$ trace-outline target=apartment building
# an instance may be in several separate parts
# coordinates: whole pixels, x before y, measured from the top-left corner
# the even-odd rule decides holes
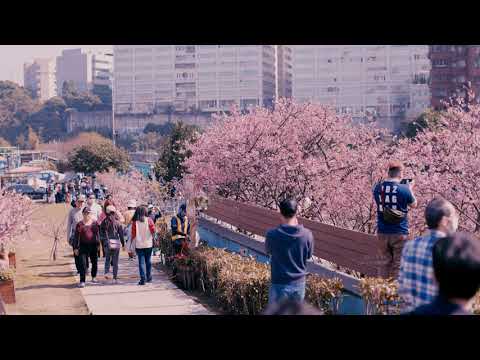
[[[33,62],[24,64],[24,87],[30,90],[35,98],[44,101],[56,96],[55,66],[55,63],[53,59],[45,58],[37,58],[33,60]]]
[[[443,107],[442,101],[454,96],[463,94],[462,85],[470,82],[478,100],[479,96],[480,88],[480,46],[476,45],[431,45],[429,48],[429,55],[432,65],[430,78],[431,102],[432,107],[439,108]]]
[[[430,93],[428,85],[428,79],[431,66],[428,57],[428,46],[419,45],[292,45],[293,81],[292,97],[298,101],[309,101],[332,105],[340,114],[349,114],[356,120],[374,119],[379,126],[395,130],[399,128],[403,122],[411,121],[430,105]]]
[[[112,70],[113,64],[113,54],[109,50],[97,51],[84,51],[81,49],[68,49],[62,51],[61,56],[58,56],[56,62],[56,79],[59,95],[61,93],[64,82],[69,81],[73,81],[76,89],[79,91],[93,91],[97,88],[107,87],[111,88],[113,72]]]
[[[293,77],[292,68],[292,49],[290,46],[282,45],[277,45],[277,86],[278,90],[277,95],[280,98],[292,98],[292,75]]]
[[[233,104],[243,109],[258,105],[271,107],[275,96],[276,84],[275,45],[114,45],[114,63],[115,83],[114,100],[116,113],[150,113],[174,111],[193,112],[197,111],[210,113],[230,110]]]

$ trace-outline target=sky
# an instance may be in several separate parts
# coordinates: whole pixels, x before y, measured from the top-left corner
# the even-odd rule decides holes
[[[62,49],[66,49],[81,48],[86,50],[93,49],[112,49],[113,45],[0,45],[0,80],[8,80],[16,82],[23,86],[23,64],[26,62],[31,62],[34,58],[51,57],[53,58],[61,54]]]

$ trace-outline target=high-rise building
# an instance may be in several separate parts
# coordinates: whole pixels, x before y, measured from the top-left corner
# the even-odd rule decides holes
[[[43,101],[50,99],[52,97],[56,96],[55,69],[55,63],[53,59],[43,58],[37,58],[31,63],[24,63],[24,87],[30,90],[33,96]]]
[[[429,55],[432,65],[430,79],[430,87],[432,95],[431,102],[432,107],[437,108],[442,108],[442,100],[445,100],[455,95],[463,95],[462,85],[470,81],[478,100],[480,89],[480,46],[476,45],[431,45],[429,48]]]
[[[277,77],[278,97],[283,98],[292,98],[292,49],[290,46],[282,45],[277,45]]]
[[[244,109],[257,105],[271,106],[275,96],[275,47],[270,45],[119,45],[114,47],[115,97],[115,112],[120,114],[125,113],[147,113],[175,111],[194,111],[209,112],[228,111],[235,104]]]
[[[430,98],[428,83],[430,64],[428,57],[428,46],[418,45],[294,45],[293,50],[293,97],[298,101],[309,101],[333,105],[340,114],[349,114],[358,121],[373,117],[380,126],[395,130],[399,128],[403,122],[413,119],[429,106]]]
[[[111,89],[113,72],[112,70],[113,64],[113,54],[109,50],[99,51],[82,51],[82,49],[68,49],[62,51],[62,55],[57,57],[57,69],[56,74],[58,93],[62,94],[63,84],[67,81],[73,81],[75,88],[79,91],[93,91],[97,88],[107,87]]]

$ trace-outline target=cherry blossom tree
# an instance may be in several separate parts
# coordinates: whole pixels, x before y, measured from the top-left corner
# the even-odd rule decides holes
[[[111,169],[109,172],[97,174],[97,181],[108,187],[109,191],[113,196],[115,202],[120,211],[126,211],[128,201],[135,200],[140,204],[146,204],[150,202],[158,204],[167,196],[166,188],[161,186],[157,181],[148,180],[139,171],[132,171],[129,173],[124,175],[120,175]]]
[[[197,188],[239,201],[250,203],[276,210],[279,201],[286,195],[293,196],[302,204],[301,215],[338,226],[368,232],[375,232],[375,209],[371,194],[372,186],[381,178],[385,163],[389,158],[389,145],[381,139],[385,136],[383,131],[367,125],[354,125],[348,117],[338,115],[333,108],[316,104],[298,104],[290,101],[282,100],[276,103],[274,111],[258,108],[247,114],[242,114],[234,109],[232,115],[220,118],[189,148],[193,155],[184,162],[191,180],[195,182]]]
[[[28,231],[30,224],[30,219],[34,211],[34,207],[33,203],[29,198],[13,192],[1,191],[0,194],[0,251],[7,251],[15,246],[15,243]]]

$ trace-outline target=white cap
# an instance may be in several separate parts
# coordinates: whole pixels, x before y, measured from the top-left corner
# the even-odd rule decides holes
[[[107,214],[114,212],[116,212],[116,208],[112,205],[108,205],[110,206],[107,206],[106,211]]]
[[[135,208],[137,207],[136,202],[136,200],[131,200],[127,203],[127,207],[130,208]]]

